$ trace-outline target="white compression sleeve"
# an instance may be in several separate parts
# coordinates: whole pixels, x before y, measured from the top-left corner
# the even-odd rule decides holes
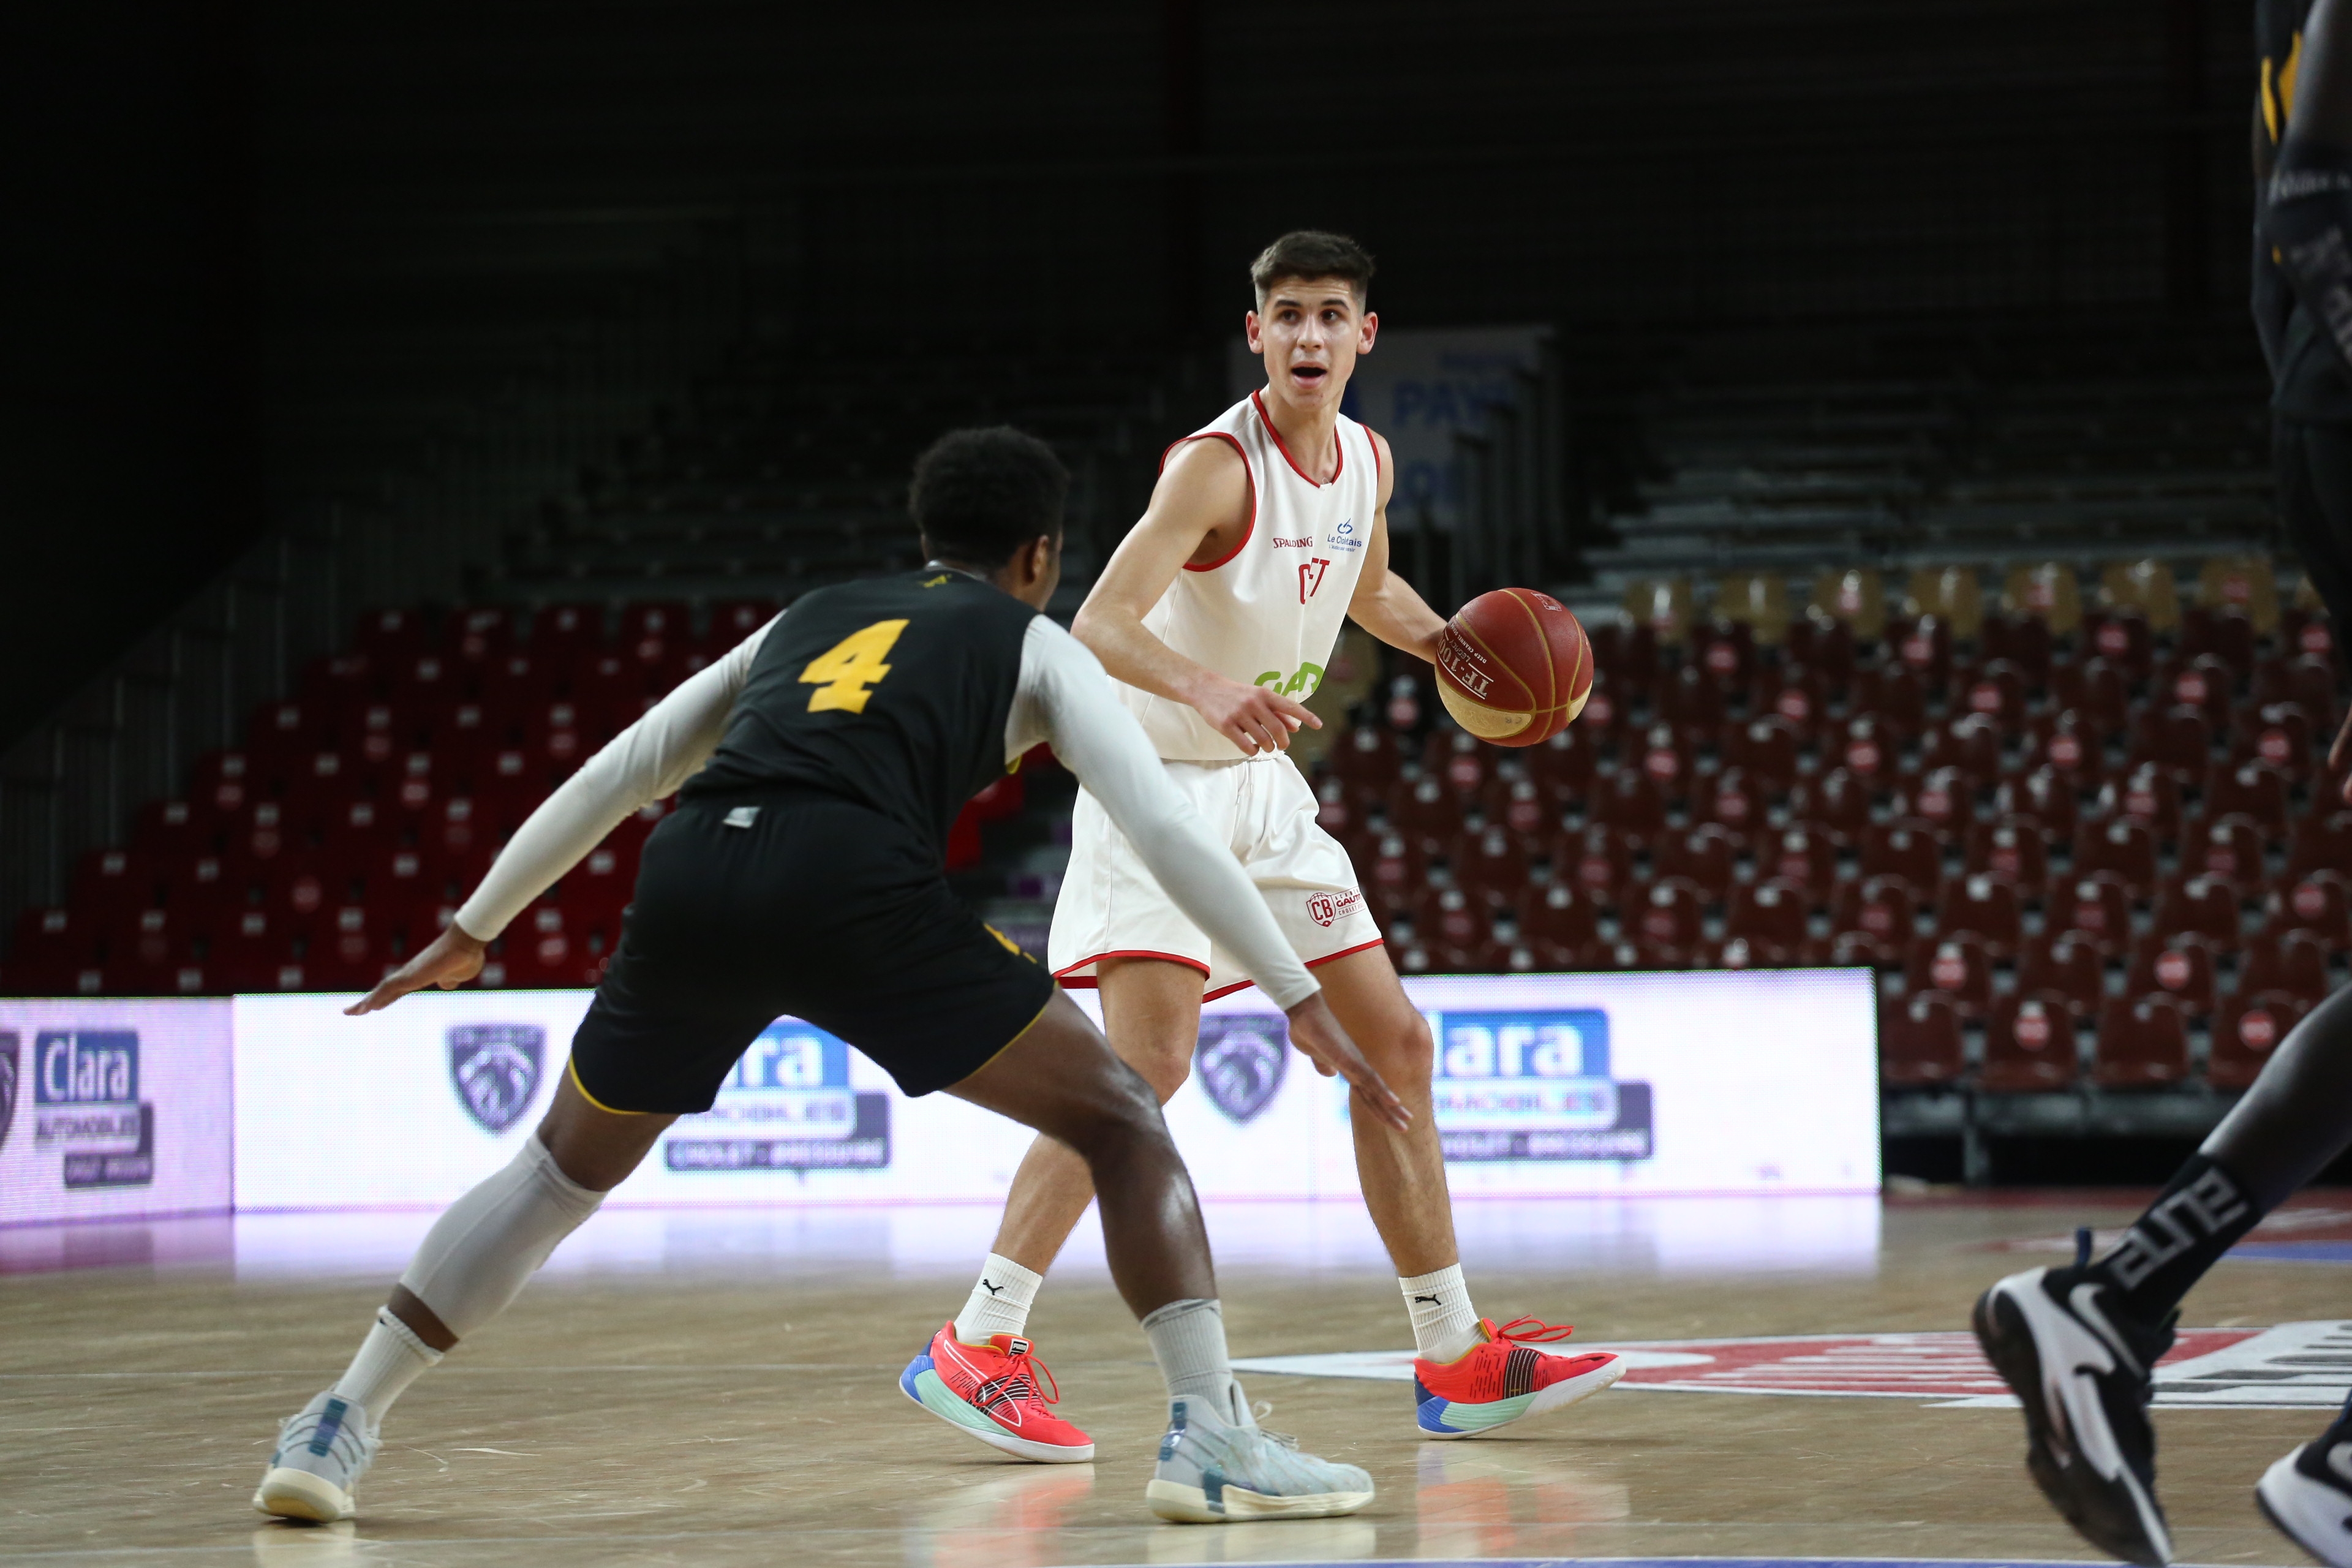
[[[532,813],[500,852],[481,882],[457,912],[456,921],[466,933],[484,942],[498,936],[520,911],[582,859],[632,812],[675,791],[709,759],[723,734],[729,713],[773,619],[713,664],[688,679],[635,723],[600,750]]]
[[[1102,805],[1177,907],[1236,959],[1276,1005],[1287,1009],[1320,989],[1274,921],[1262,896],[1227,848],[1213,840],[1192,806],[1176,790],[1137,721],[1118,700],[1095,655],[1061,627],[1041,616],[1032,623],[1024,647],[1020,687],[1007,734],[1009,756],[1042,739]]]
[[[605,1194],[580,1186],[562,1174],[547,1147],[533,1133],[512,1162],[461,1196],[433,1226],[399,1281],[460,1339],[491,1320],[509,1306],[556,1247],[597,1210]]]

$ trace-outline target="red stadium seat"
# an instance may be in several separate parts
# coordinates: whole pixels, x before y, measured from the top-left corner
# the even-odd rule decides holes
[[[2205,939],[2191,932],[2175,935],[2146,937],[2139,945],[2126,981],[2126,996],[2163,995],[2176,1001],[2192,1017],[2210,1015],[2216,996],[2215,965],[2212,947]]]
[[[2178,841],[2183,816],[2179,783],[2171,773],[2152,763],[2143,763],[2124,776],[2108,781],[2100,790],[2098,799],[2099,816],[2108,820],[2128,819],[2145,824],[2161,842]]]
[[[1990,876],[1971,875],[1950,884],[1945,890],[1938,913],[1938,931],[1948,935],[1972,933],[1981,940],[1996,957],[2015,952],[2022,933],[2022,920],[2017,887]]]
[[[1670,804],[1688,799],[1696,773],[1696,753],[1690,742],[1668,724],[1652,725],[1634,749],[1630,772],[1639,770],[1661,799]]]
[[[1668,831],[1653,845],[1654,869],[1656,875],[1684,878],[1699,886],[1710,903],[1722,903],[1731,891],[1740,837],[1720,824],[1706,823],[1685,832]]]
[[[1895,737],[1917,736],[1926,726],[1926,689],[1916,672],[1897,663],[1858,670],[1853,678],[1849,707],[1853,715],[1872,717],[1879,729]]]
[[[1914,818],[1929,824],[1937,837],[1957,838],[1974,819],[1978,781],[1960,768],[1947,765],[1930,769],[1896,805],[1896,816]]]
[[[2190,825],[2184,834],[2179,862],[2183,873],[2225,881],[2249,894],[2269,879],[2264,831],[2252,818],[2234,814],[2216,819],[2201,819]]]
[[[711,606],[704,641],[706,647],[715,654],[730,649],[772,619],[778,611],[778,605],[768,600],[721,601]]]
[[[1881,1001],[1880,1038],[1882,1080],[1894,1087],[1926,1087],[1957,1082],[1966,1071],[1963,1032],[1958,1008],[1950,998],[1931,991]]]
[[[1906,974],[1908,990],[1937,990],[1952,996],[1969,1017],[1980,1016],[1992,1000],[1992,964],[1984,943],[1971,932],[1918,938],[1913,943]]]
[[[1522,907],[1519,923],[1519,940],[1545,956],[1547,967],[1580,967],[1590,963],[1598,939],[1594,904],[1570,883],[1556,880],[1528,899]]]
[[[2327,942],[2306,931],[2292,931],[2280,935],[2266,934],[2250,941],[2242,957],[2236,990],[2241,995],[2273,991],[2293,994],[2307,1004],[2315,1004],[2329,993],[2328,962],[2332,949]]]
[[[1521,773],[1515,776],[1498,777],[1488,785],[1481,806],[1488,824],[1507,833],[1522,846],[1541,847],[1561,832],[1561,810],[1543,784]]]
[[[2262,669],[2255,690],[2258,702],[2288,701],[2299,704],[2312,718],[2315,729],[2329,738],[2341,710],[2338,700],[2336,672],[2332,658],[2305,654]]]
[[[1935,615],[1924,615],[1906,622],[1889,622],[1887,637],[1902,665],[1939,684],[1948,678],[1952,657],[1952,628],[1947,620]]]
[[[441,628],[444,648],[453,656],[478,667],[507,652],[513,643],[516,629],[514,616],[505,606],[488,605],[457,608],[445,616]]]
[[[1631,702],[1627,694],[1641,689],[1649,678],[1627,674],[1623,690],[1611,679],[1605,663],[1597,663],[1594,684],[1573,726],[1598,753],[1614,749],[1630,720]]]
[[[1466,802],[1481,795],[1491,777],[1495,749],[1460,730],[1433,732],[1425,750],[1423,764],[1424,776],[1436,778],[1459,800]]]
[[[1391,797],[1386,815],[1391,831],[1402,835],[1423,855],[1436,856],[1457,836],[1463,826],[1463,806],[1457,797],[1439,780],[1424,774],[1411,784],[1400,784]]]
[[[355,641],[358,649],[381,661],[413,657],[426,647],[430,631],[421,612],[397,607],[369,610],[362,616]]]
[[[1476,832],[1459,835],[1449,847],[1447,859],[1456,885],[1475,902],[1489,908],[1517,904],[1530,880],[1530,864],[1525,841],[1497,824]]]
[[[1384,792],[1397,780],[1403,758],[1396,733],[1380,725],[1361,724],[1352,727],[1327,753],[1327,763],[1336,776]]]
[[[1803,961],[1811,946],[1808,927],[1809,895],[1803,887],[1777,877],[1739,886],[1732,890],[1726,927],[1727,938],[1746,943],[1740,963],[1733,963],[1727,954],[1726,966],[1784,965]]]
[[[1538,745],[1526,749],[1520,753],[1531,777],[1546,787],[1557,802],[1564,792],[1580,796],[1594,776],[1601,743],[1594,731],[1585,729],[1581,714],[1578,721]]]
[[[2050,624],[2041,613],[1988,616],[1979,639],[1987,658],[2012,662],[2025,674],[2030,684],[2037,685],[2045,680],[2052,667],[2054,652]]]
[[[1806,617],[1792,622],[1785,633],[1787,658],[1820,670],[1832,687],[1844,686],[1854,673],[1856,657],[1852,631],[1841,621],[1823,622]]]
[[[2147,619],[2136,609],[2113,609],[2085,618],[2084,643],[2099,658],[2115,664],[2135,679],[2147,678],[2154,666],[2154,637]]]
[[[1987,876],[2013,887],[2025,896],[2038,899],[2049,879],[2047,847],[2037,823],[2028,817],[2006,816],[1993,823],[1978,825],[1969,835],[1967,866],[1971,875]]]
[[[2045,770],[2065,779],[2076,792],[2097,784],[2107,773],[2105,744],[2097,722],[2080,709],[2069,709],[2032,720],[2028,726],[2024,764],[2030,770]]]
[[[2127,761],[2135,765],[2145,762],[2164,769],[2187,787],[2200,788],[2210,764],[2211,726],[2199,710],[2179,704],[2165,709],[2150,708],[2133,727]]]
[[[579,656],[604,646],[605,614],[602,605],[574,604],[552,605],[540,609],[532,617],[530,634],[530,650],[535,655],[560,658]]]
[[[2051,994],[2020,993],[2003,996],[1987,1019],[1984,1061],[1979,1080],[1981,1089],[1998,1093],[2051,1092],[2069,1088],[2079,1076],[2079,1053],[2073,1017],[2066,998]]]
[[[2109,953],[2120,953],[2127,948],[2131,938],[2132,890],[2121,877],[2111,871],[2101,871],[2073,879],[2070,896],[2058,897],[2051,915],[2058,930],[2077,931]]]
[[[1705,896],[1694,884],[1680,879],[1667,878],[1652,882],[1628,910],[1624,923],[1633,938],[1647,952],[1671,953],[1667,966],[1681,966],[1702,944]]]
[[[2085,1020],[2095,1017],[2106,998],[2106,954],[2101,944],[2088,934],[2072,930],[2030,940],[2021,951],[2017,980],[2018,990],[2063,997],[2074,1015]]]
[[[2122,732],[2128,719],[2130,689],[2135,679],[2145,675],[2135,675],[2127,663],[2096,656],[2076,664],[2053,667],[2050,683],[2054,710],[2076,712],[2086,733],[2096,742]]]
[[[1799,736],[1810,741],[1822,723],[1829,705],[1829,684],[1820,670],[1800,662],[1790,662],[1759,677],[1752,709],[1759,717],[1769,714],[1785,721]]]
[[[1936,826],[1922,819],[1899,817],[1873,827],[1865,839],[1861,866],[1864,876],[1892,876],[1900,878],[1925,897],[1932,898],[1940,890],[1944,874],[1944,846]]]
[[[2313,727],[2308,714],[2298,703],[2273,702],[2243,710],[2231,757],[2233,764],[2257,763],[2274,769],[2289,780],[2299,783],[2309,778],[2319,759],[2314,746]]]
[[[1862,780],[1841,765],[1806,780],[1790,794],[1790,815],[1796,819],[1822,823],[1853,841],[1864,840],[1872,824],[1872,791]]]
[[[1802,889],[1811,905],[1826,908],[1838,882],[1838,843],[1832,831],[1815,824],[1797,824],[1769,837],[1759,847],[1757,872],[1759,877],[1780,879]]]
[[[1883,787],[1896,775],[1902,754],[1902,737],[1883,714],[1864,713],[1849,721],[1843,737],[1832,748],[1833,754],[1829,760],[1875,787]]]
[[[2045,765],[2001,783],[1995,795],[1995,811],[2001,817],[2029,818],[2035,822],[2047,842],[2061,843],[2070,841],[2079,823],[2079,798],[2075,780]]]
[[[85,853],[75,873],[69,902],[73,909],[102,922],[120,913],[134,912],[156,905],[166,888],[163,869],[142,850],[113,847]]]
[[[1726,716],[1722,685],[1694,666],[1687,663],[1675,673],[1662,677],[1653,689],[1653,709],[1659,721],[1686,738],[1712,737],[1720,728]]]
[[[1958,771],[1977,784],[1988,787],[1997,782],[2002,771],[2002,731],[1997,720],[1984,714],[1971,713],[1930,730],[1921,753],[1921,765],[1931,772],[1948,768]]]
[[[1653,837],[1664,828],[1666,816],[1666,798],[1643,769],[1630,766],[1621,768],[1594,790],[1589,808],[1591,820],[1632,833]]]
[[[2315,870],[2271,896],[2266,931],[2273,935],[2296,929],[2310,931],[2338,949],[2352,948],[2352,879],[2335,870]]]
[[[1992,658],[1968,677],[1958,694],[1958,704],[1969,712],[1990,719],[1997,734],[2021,731],[2025,717],[2030,682],[2025,671],[2008,658]]]
[[[1731,729],[1726,752],[1727,759],[1777,791],[1785,792],[1796,783],[1803,739],[1796,724],[1775,713]]]
[[[1725,769],[1715,777],[1711,788],[1703,789],[1696,805],[1697,814],[1748,838],[1767,829],[1769,812],[1769,792],[1764,784],[1736,766]]]
[[[2185,661],[2177,660],[2158,671],[2156,678],[2159,700],[2197,710],[2210,730],[2219,731],[2226,725],[2238,679],[2224,660],[2213,654],[2200,654]]]
[[[2213,1019],[2206,1077],[2212,1088],[2225,1091],[2247,1089],[2308,1010],[2310,1004],[2297,995],[2280,991],[2263,991],[2222,1005]]]
[[[2288,876],[2300,877],[2320,869],[2341,871],[2352,870],[2352,810],[2342,809],[2334,799],[2318,799],[2325,792],[2315,788],[2312,812],[2294,824],[2287,868]]]
[[[1426,882],[1426,858],[1416,844],[1402,835],[1391,832],[1381,838],[1370,863],[1360,869],[1364,892],[1373,904],[1376,915],[1385,921],[1405,913]],[[977,824],[971,829],[976,841]]]
[[[2289,820],[2288,782],[2284,774],[2265,763],[2253,763],[2216,770],[2207,782],[2204,806],[2208,816],[2240,815],[2249,817],[2263,828],[2268,838],[2284,839]]]
[[[2243,939],[2239,891],[2228,881],[2210,877],[2195,876],[2168,883],[2157,901],[2153,931],[2158,938],[2194,932],[2224,950],[2234,950]]]
[[[2144,995],[2136,999],[2115,998],[2103,1009],[2098,1026],[2093,1080],[2105,1089],[2160,1088],[2185,1081],[2190,1074],[2186,1019],[2180,1007],[2167,998]]]
[[[2137,893],[2152,892],[2158,879],[2158,852],[2155,836],[2146,825],[2126,816],[2095,825],[2086,824],[2078,830],[2074,849],[2074,864],[2077,878],[2102,870],[2115,874]]]
[[[1916,936],[1918,896],[1913,885],[1900,876],[1873,875],[1841,887],[1832,915],[1832,930],[1841,936],[1859,933],[1876,952],[1892,955],[1893,962],[1899,963]]]

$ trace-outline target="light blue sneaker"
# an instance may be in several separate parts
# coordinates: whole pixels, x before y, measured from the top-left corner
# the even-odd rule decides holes
[[[1249,1415],[1247,1402],[1236,1382],[1228,1405],[1189,1394],[1171,1400],[1170,1426],[1161,1442],[1155,1475],[1147,1489],[1147,1502],[1158,1517],[1181,1522],[1214,1522],[1347,1515],[1364,1508],[1375,1496],[1371,1478],[1360,1468],[1331,1462],[1297,1450],[1295,1440],[1262,1430]]]
[[[257,1511],[283,1518],[327,1522],[352,1518],[356,1512],[354,1489],[376,1456],[380,1443],[366,1408],[329,1390],[315,1396],[299,1413],[282,1423],[278,1445],[252,1502]]]

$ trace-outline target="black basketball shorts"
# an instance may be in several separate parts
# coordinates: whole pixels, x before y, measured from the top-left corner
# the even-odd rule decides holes
[[[573,1040],[572,1069],[583,1094],[607,1110],[684,1114],[708,1110],[739,1058],[769,1024],[788,1014],[836,1036],[883,1067],[908,1095],[923,1095],[966,1079],[1015,1039],[1041,1015],[1056,989],[1044,966],[985,924],[950,890],[935,858],[908,830],[867,806],[814,791],[780,791],[684,803],[649,836],[616,954]]]

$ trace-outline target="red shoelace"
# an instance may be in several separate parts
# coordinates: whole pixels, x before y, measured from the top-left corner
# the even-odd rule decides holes
[[[1533,1316],[1522,1316],[1494,1330],[1495,1341],[1518,1344],[1551,1343],[1568,1339],[1574,1331],[1573,1325],[1550,1325]]]
[[[1048,1405],[1059,1403],[1058,1386],[1049,1367],[1036,1357],[1033,1350],[1009,1355],[1003,1372],[981,1383],[974,1391],[973,1403],[987,1410],[1001,1401],[1019,1402],[1031,1397]]]

